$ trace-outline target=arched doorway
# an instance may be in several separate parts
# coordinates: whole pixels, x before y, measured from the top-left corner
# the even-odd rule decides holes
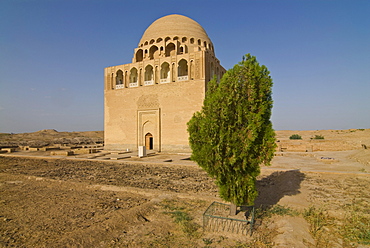
[[[153,142],[153,135],[151,133],[147,133],[145,136],[145,145],[147,150],[153,150],[154,145]]]
[[[137,135],[137,146],[145,146],[148,150],[161,152],[161,135],[159,131],[160,125],[160,113],[159,109],[154,109],[152,110],[138,110],[137,129],[138,130]],[[137,102],[145,102],[148,96],[146,95],[142,95]],[[140,104],[139,109],[148,107],[145,105],[141,106]],[[158,107],[158,105],[153,105],[153,108]],[[153,100],[153,103],[157,101],[159,100]],[[157,99],[155,98],[149,98],[147,99]]]

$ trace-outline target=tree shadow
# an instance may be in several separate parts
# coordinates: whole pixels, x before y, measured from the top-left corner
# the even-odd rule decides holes
[[[303,181],[305,177],[304,173],[303,173],[298,170],[292,170],[288,171],[278,171],[271,174],[257,181],[256,186],[259,193],[258,197],[255,200],[255,207],[264,206],[271,206],[276,204],[285,196],[290,196],[295,195],[301,193],[299,192],[301,182]]]

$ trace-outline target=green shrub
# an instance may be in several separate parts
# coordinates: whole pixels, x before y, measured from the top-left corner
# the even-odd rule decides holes
[[[294,134],[290,136],[289,139],[302,139],[302,137],[301,136],[297,134]]]
[[[312,139],[324,139],[324,136],[320,135],[314,135],[316,136]]]

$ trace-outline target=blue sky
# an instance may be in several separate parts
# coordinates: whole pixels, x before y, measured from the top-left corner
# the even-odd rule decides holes
[[[228,1],[208,0],[192,0],[182,1],[164,0],[152,1],[138,0],[132,1],[104,0],[0,0],[0,132],[30,132],[46,129],[55,129],[59,131],[76,131],[103,130],[104,107],[103,84],[103,69],[110,66],[129,63],[144,31],[156,19],[169,14],[182,14],[195,20],[205,29],[214,45],[217,57],[225,68],[229,69],[241,60],[244,54],[249,53],[257,57],[258,61],[268,67],[274,82],[273,92],[274,104],[272,120],[275,130],[304,130],[370,128],[370,1],[314,0],[253,0]]]

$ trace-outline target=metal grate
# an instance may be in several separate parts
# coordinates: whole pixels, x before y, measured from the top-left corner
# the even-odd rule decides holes
[[[252,236],[252,232],[254,221],[254,213],[255,209],[254,206],[240,206],[238,211],[238,215],[234,218],[229,218],[230,209],[230,205],[222,203],[217,202],[213,202],[206,210],[203,215],[203,227],[205,231],[219,232],[223,231],[241,234],[248,234],[248,230]]]

